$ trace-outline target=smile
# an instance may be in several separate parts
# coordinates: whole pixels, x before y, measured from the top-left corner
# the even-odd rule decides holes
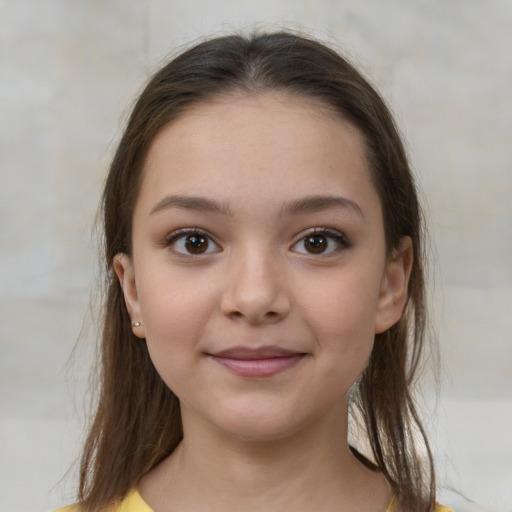
[[[270,377],[280,373],[296,365],[307,354],[289,351],[275,347],[271,347],[259,349],[250,349],[243,347],[236,347],[231,349],[226,350],[213,354],[208,354],[212,359],[232,372],[237,375],[250,378],[259,378]]]

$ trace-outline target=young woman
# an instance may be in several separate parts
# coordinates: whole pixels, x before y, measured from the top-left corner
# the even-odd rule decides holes
[[[171,512],[211,511],[424,512],[448,510],[436,504],[434,472],[429,448],[410,391],[424,348],[425,317],[421,215],[413,180],[400,137],[381,97],[345,59],[318,42],[289,33],[218,37],[197,45],[171,61],[152,78],[134,108],[111,167],[103,196],[107,283],[102,349],[102,377],[96,415],[83,451],[78,504],[62,510]]]

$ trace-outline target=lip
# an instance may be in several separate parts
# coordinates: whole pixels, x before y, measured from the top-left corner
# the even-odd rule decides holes
[[[216,362],[240,377],[259,378],[271,377],[283,372],[299,363],[306,354],[277,347],[264,347],[256,349],[244,347],[235,347],[208,355]]]

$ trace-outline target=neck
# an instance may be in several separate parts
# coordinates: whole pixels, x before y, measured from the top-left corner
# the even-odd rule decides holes
[[[207,425],[187,411],[183,413],[185,437],[173,454],[141,480],[139,490],[150,506],[162,512],[202,510],[217,511],[273,511],[293,510],[297,512],[308,510],[342,512],[346,510],[377,511],[385,509],[389,492],[382,476],[368,470],[357,461],[347,446],[347,420],[346,407],[312,425],[284,438],[268,440],[244,440],[220,431]],[[368,504],[368,487],[375,491],[378,506]]]

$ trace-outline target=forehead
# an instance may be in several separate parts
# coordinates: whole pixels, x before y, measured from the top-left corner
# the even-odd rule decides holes
[[[314,97],[299,93],[290,92],[282,90],[253,91],[234,90],[217,94],[203,101],[199,101],[184,111],[184,117],[200,116],[208,111],[217,113],[222,112],[232,112],[231,107],[244,111],[248,115],[256,111],[265,113],[286,111],[290,113],[295,113],[298,117],[303,116],[320,119],[330,118],[334,121],[345,123],[346,122],[338,111],[322,100]]]
[[[261,94],[230,94],[197,104],[163,129],[153,142],[144,165],[141,196],[171,193],[216,194],[220,199],[261,195],[271,199],[292,200],[301,195],[328,194],[336,188],[338,193],[375,193],[367,166],[363,139],[359,130],[322,102],[314,99],[280,93],[273,92]]]

